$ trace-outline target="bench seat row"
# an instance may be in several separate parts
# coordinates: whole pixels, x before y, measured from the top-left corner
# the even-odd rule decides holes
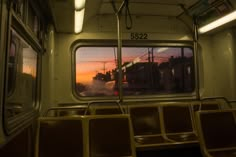
[[[62,117],[79,116],[86,114],[95,115],[110,115],[121,114],[126,110],[130,116],[136,149],[141,150],[172,147],[179,147],[194,146],[199,144],[199,140],[196,127],[195,118],[195,113],[200,110],[216,110],[220,109],[219,104],[215,102],[207,103],[192,103],[185,102],[181,103],[171,103],[158,105],[154,104],[136,105],[122,106],[122,110],[118,106],[112,105],[113,106],[105,105],[95,105],[89,108],[83,107],[64,107],[52,108],[51,111],[54,111],[54,116]]]
[[[37,135],[35,157],[135,157],[136,155],[133,139],[133,133],[132,129],[129,115],[121,114],[123,115],[101,115],[73,117],[45,117],[39,118],[38,123]]]

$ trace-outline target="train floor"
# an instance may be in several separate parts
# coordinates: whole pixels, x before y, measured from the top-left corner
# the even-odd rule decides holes
[[[199,147],[196,147],[192,148],[182,148],[170,149],[154,150],[138,151],[137,152],[137,157],[203,157],[202,155]]]

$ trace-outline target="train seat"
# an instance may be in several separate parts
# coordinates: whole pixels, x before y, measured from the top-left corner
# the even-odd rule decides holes
[[[192,105],[193,115],[194,126],[195,128],[197,127],[196,124],[196,112],[200,111],[213,110],[220,110],[221,108],[219,103],[215,101],[210,101],[212,102],[206,101],[208,102],[199,102]]]
[[[164,105],[162,106],[162,110],[164,125],[165,132],[167,137],[175,142],[182,143],[197,143],[198,141],[198,137],[197,139],[196,133],[193,126],[193,121],[191,111],[191,107],[188,105],[178,105],[174,104],[176,105]]]
[[[154,106],[150,107],[131,107],[130,110],[130,114],[133,128],[134,132],[135,141],[136,143],[136,147],[148,147],[156,145],[156,146],[161,145],[167,144],[169,141],[165,139],[162,132],[162,128],[160,120],[159,110],[158,107]]]
[[[83,157],[83,131],[82,122],[80,118],[70,117],[49,117],[45,118],[41,118],[39,119],[39,123],[37,131],[36,150],[36,157]]]
[[[216,111],[201,111],[197,112],[197,126],[200,138],[201,147],[203,154],[207,157],[236,157],[236,110],[220,110]]]
[[[89,156],[92,157],[126,157],[135,157],[136,155],[134,147],[133,137],[130,119],[128,115],[122,114],[124,115],[101,115],[87,116],[83,117],[87,120],[88,128],[88,132],[89,136],[87,136],[89,139]]]

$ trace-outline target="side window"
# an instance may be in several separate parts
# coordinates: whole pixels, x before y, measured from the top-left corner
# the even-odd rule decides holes
[[[37,6],[37,2],[33,0],[13,0],[12,3],[12,5],[13,11],[17,18],[22,20],[22,22],[30,28],[30,29],[40,41],[40,43],[41,45],[44,37],[45,25],[42,18],[39,14],[39,11],[37,11],[38,7]]]
[[[39,67],[41,64],[41,58],[42,52],[45,47],[44,36],[45,38],[45,31],[47,27],[44,20],[46,20],[41,11],[42,7],[38,1],[30,0],[13,0],[10,4],[8,20],[11,21],[5,21],[5,26],[9,28],[6,32],[6,39],[8,39],[4,45],[7,51],[5,51],[6,60],[5,64],[3,68],[4,72],[4,85],[3,114],[4,118],[3,120],[5,132],[9,135],[12,134],[20,128],[22,128],[28,124],[33,120],[35,113],[39,111],[38,105],[40,86],[38,86],[40,78],[38,71]]]
[[[33,109],[36,99],[36,89],[37,67],[37,54],[35,50],[22,38],[12,28],[11,33],[11,38],[10,47],[8,53],[9,58],[8,59],[8,70],[7,85],[8,95],[6,96],[5,111],[5,116],[7,120],[15,117]]]
[[[188,47],[134,47],[131,46],[122,48],[122,71],[123,75],[122,82],[123,93],[125,96],[140,95],[153,95],[187,93],[193,92],[195,83],[194,78],[194,58],[192,49]],[[114,96],[118,95],[118,72],[116,64],[117,62],[117,47],[79,47],[76,51],[76,91],[79,96]]]
[[[116,63],[116,51],[117,51],[115,47],[81,47],[76,50],[76,93],[80,96],[113,96],[117,95],[117,91],[115,88],[118,81],[117,82],[116,71],[117,68]]]

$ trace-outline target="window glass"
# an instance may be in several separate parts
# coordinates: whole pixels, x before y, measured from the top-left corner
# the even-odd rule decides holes
[[[12,6],[13,4],[13,9],[18,17],[20,17],[23,21],[24,17],[24,13],[25,9],[24,10],[25,6],[25,0],[14,0]]]
[[[19,41],[11,35],[10,49],[9,52],[8,68],[8,94],[12,91],[14,87],[14,83],[16,70],[16,51],[17,43],[19,43]]]
[[[28,16],[28,25],[31,29],[36,35],[38,38],[39,36],[39,32],[40,26],[39,19],[36,13],[31,4],[32,3],[29,3]]]
[[[112,47],[82,47],[76,50],[76,90],[79,95],[84,96],[98,96],[115,95],[116,93],[114,89],[116,82],[117,84],[117,79],[115,78],[116,64],[116,48]]]
[[[30,45],[26,42],[13,30],[11,32],[11,40],[9,52],[8,67],[8,76],[7,80],[8,84],[7,83],[8,89],[8,95],[6,99],[6,103],[5,110],[7,119],[8,118],[14,117],[14,116],[29,110],[33,108],[35,103],[36,95],[36,88],[37,66],[37,53],[32,49]]]
[[[131,95],[148,95],[171,94],[192,92],[194,89],[194,65],[193,52],[191,48],[183,47],[122,47],[122,70],[123,74],[122,81],[123,82],[122,86],[124,95],[128,96]],[[117,47],[81,47],[76,50],[76,92],[81,96],[114,96],[118,95],[118,72],[116,64],[117,56]]]

